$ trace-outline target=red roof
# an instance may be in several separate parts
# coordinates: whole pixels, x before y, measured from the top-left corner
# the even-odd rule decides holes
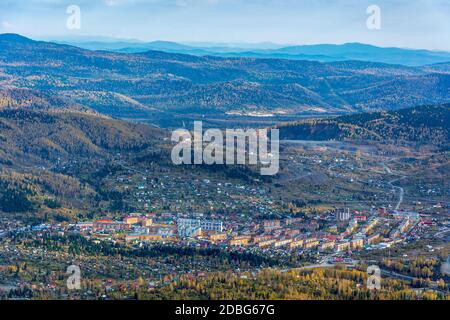
[[[95,222],[97,223],[114,223],[114,221],[110,219],[105,218],[97,221]]]

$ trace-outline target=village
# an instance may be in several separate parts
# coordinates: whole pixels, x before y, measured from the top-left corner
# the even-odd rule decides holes
[[[33,233],[56,232],[61,235],[75,233],[95,242],[105,241],[127,245],[150,243],[159,243],[177,245],[196,245],[204,247],[238,248],[268,253],[269,252],[295,253],[310,252],[325,257],[332,254],[335,259],[327,262],[340,263],[353,252],[364,250],[373,250],[390,248],[410,241],[419,240],[432,230],[438,230],[443,235],[449,230],[449,221],[440,217],[410,212],[394,212],[384,208],[367,212],[352,212],[348,209],[317,215],[311,219],[303,218],[292,218],[263,220],[241,219],[239,215],[229,216],[214,216],[206,218],[201,214],[180,214],[172,213],[148,214],[134,213],[115,220],[109,218],[65,224],[43,224],[32,227],[24,227],[16,229],[17,233],[29,232]],[[4,229],[0,234],[7,234]]]

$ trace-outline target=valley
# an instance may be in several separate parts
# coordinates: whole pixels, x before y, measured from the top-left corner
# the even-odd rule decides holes
[[[128,123],[102,116],[69,111],[31,111],[5,110],[0,113],[4,137],[2,147],[7,155],[18,154],[20,158],[4,159],[2,178],[11,192],[12,207],[0,215],[3,236],[0,240],[0,273],[3,285],[12,297],[33,298],[111,299],[124,298],[154,299],[183,297],[242,297],[242,293],[226,286],[213,289],[211,280],[225,277],[230,284],[238,278],[251,280],[261,286],[280,278],[306,278],[296,297],[309,298],[344,298],[345,294],[327,295],[328,286],[319,296],[310,291],[311,285],[306,279],[323,269],[336,268],[340,274],[327,274],[329,278],[353,277],[363,271],[369,260],[385,265],[385,286],[380,298],[396,297],[399,284],[411,299],[436,299],[445,297],[446,283],[437,271],[426,277],[417,275],[408,280],[404,272],[392,268],[393,263],[424,263],[433,265],[433,270],[440,269],[441,257],[448,256],[449,194],[448,175],[449,151],[441,149],[444,144],[427,144],[426,150],[413,139],[398,141],[401,147],[390,140],[293,140],[281,140],[281,169],[279,175],[263,180],[252,167],[174,166],[170,160],[169,132],[145,125]],[[181,219],[189,218],[220,222],[224,231],[182,236]],[[83,269],[83,292],[64,290],[65,267],[74,263]],[[115,232],[94,228],[99,223],[117,223],[122,219],[152,221],[148,227],[130,224],[130,229]],[[264,294],[258,289],[253,298],[287,298],[288,292]],[[418,246],[425,243],[433,249],[420,249],[421,262],[416,262]],[[347,210],[355,219],[339,220],[338,215]],[[403,126],[405,137],[417,137],[407,127]],[[18,159],[33,161],[33,166],[22,164]],[[416,124],[421,122],[413,117],[407,120]],[[426,112],[433,113],[440,108],[428,108]],[[362,295],[362,290],[355,290],[352,295]],[[20,129],[24,137],[13,132]],[[413,113],[420,119],[425,114]],[[384,259],[388,249],[390,260]],[[21,208],[17,203],[31,206]],[[3,197],[2,205],[9,204]],[[351,247],[341,250],[346,243]],[[353,281],[359,283],[359,274]],[[319,126],[323,119],[316,119]]]
[[[31,40],[18,35],[0,35],[0,231],[0,298],[33,299],[340,299],[448,299],[448,275],[441,272],[449,253],[450,185],[450,121],[449,78],[445,65],[407,66],[358,61],[324,62],[243,57],[195,56],[171,52],[151,51],[133,53],[92,51],[71,46]],[[256,165],[174,165],[171,159],[171,128],[191,128],[195,120],[203,120],[205,128],[276,128],[280,130],[280,172],[275,176],[261,176]],[[369,264],[381,265],[387,283],[379,293],[365,288]],[[83,269],[82,290],[66,289],[66,268],[73,264]]]

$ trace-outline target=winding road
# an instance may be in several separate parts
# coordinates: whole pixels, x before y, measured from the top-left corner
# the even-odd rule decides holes
[[[406,176],[402,176],[402,177],[389,181],[388,184],[392,189],[393,191],[398,190],[399,195],[399,199],[395,207],[395,210],[398,211],[403,203],[404,197],[405,192],[403,187],[397,186],[394,185],[394,183],[404,179],[406,178]],[[387,172],[387,173],[392,174],[393,174],[392,170],[384,163],[382,163],[383,166]]]
[[[400,208],[403,202],[404,198],[404,188],[397,186],[396,186],[393,184],[407,177],[405,176],[391,181],[387,184],[393,188],[393,190],[398,190],[399,192],[399,199],[396,205],[395,209],[397,212]]]

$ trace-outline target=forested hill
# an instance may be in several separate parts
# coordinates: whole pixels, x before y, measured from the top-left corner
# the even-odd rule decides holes
[[[47,111],[52,110],[65,110],[80,111],[93,114],[97,112],[81,104],[77,103],[53,93],[45,91],[41,91],[21,88],[0,88],[0,110],[9,109],[22,109]]]
[[[450,103],[450,76],[443,65],[422,67],[413,67],[361,61],[343,61],[327,63],[299,60],[248,58],[228,58],[209,56],[201,57],[183,54],[154,51],[132,54],[87,50],[71,46],[31,40],[17,35],[0,34],[0,88],[30,89],[48,93],[64,98],[74,104],[81,104],[102,113],[121,118],[153,118],[154,114],[167,113],[209,113],[225,114],[231,112],[247,113],[252,112],[273,112],[277,114],[312,114],[329,115],[397,109],[420,105],[433,105]]]
[[[385,112],[367,113],[324,119],[315,119],[281,125],[280,127],[280,137],[284,140],[367,140],[394,143],[411,143],[441,145],[446,145],[450,143],[450,105],[441,105],[439,106],[425,106]]]
[[[146,148],[163,134],[160,130],[143,124],[136,124],[115,120],[104,116],[100,116],[82,112],[64,111],[51,111],[17,110],[8,109],[0,111],[0,162],[22,162],[31,157],[43,160],[52,160],[62,157],[75,157],[99,155],[103,156],[109,152],[116,151],[123,151]]]
[[[93,171],[98,171],[111,163],[111,159],[118,154],[133,154],[143,150],[157,150],[164,133],[159,129],[141,124],[130,123],[84,112],[60,110],[2,109],[0,113],[0,186],[2,190],[0,194],[0,213],[26,214],[27,218],[47,220],[42,214],[56,215],[60,218],[70,217],[74,208],[78,210],[88,210],[104,198],[108,199],[108,193],[100,193],[96,186],[83,178],[83,168]]]

